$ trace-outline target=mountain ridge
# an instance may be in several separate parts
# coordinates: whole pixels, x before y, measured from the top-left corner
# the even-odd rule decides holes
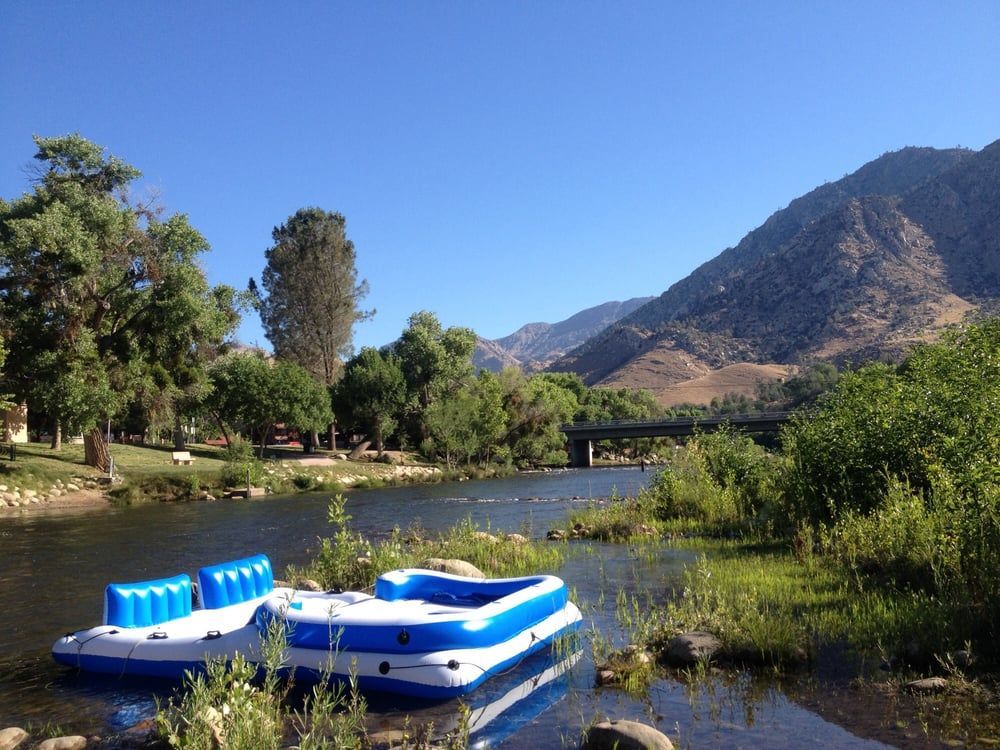
[[[507,336],[494,340],[478,338],[473,360],[475,367],[497,371],[507,366],[516,366],[529,371],[540,370],[565,353],[578,346],[615,321],[628,314],[652,299],[651,297],[637,297],[622,301],[610,301],[582,310],[563,320],[553,324],[536,322],[526,324]]]
[[[550,370],[578,372],[589,385],[650,388],[657,391],[739,362],[795,364],[817,357],[842,362],[874,357],[897,358],[906,348],[1000,297],[1000,140],[978,152],[961,149],[940,150],[910,147],[882,155],[839,181],[821,186],[792,201],[741,240],[667,289],[663,294],[616,322],[551,365]]]

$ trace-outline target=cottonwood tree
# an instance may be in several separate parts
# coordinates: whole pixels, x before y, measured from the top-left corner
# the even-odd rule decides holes
[[[443,328],[436,315],[427,311],[420,311],[410,316],[407,327],[394,346],[394,352],[399,357],[415,412],[417,435],[421,441],[429,436],[425,416],[427,408],[438,399],[455,393],[473,374],[472,355],[474,351],[476,337],[471,329],[460,327]]]
[[[258,352],[233,352],[219,358],[208,367],[208,375],[213,387],[203,403],[218,423],[228,445],[231,445],[230,428],[235,425],[259,434],[260,440],[258,456],[263,457],[268,435],[272,432],[275,424],[284,423],[302,430],[314,430],[332,421],[329,394],[306,370],[293,363],[280,360],[272,362]]]
[[[372,313],[360,310],[359,305],[368,292],[367,281],[357,281],[355,246],[346,234],[346,220],[342,214],[315,208],[302,208],[272,232],[273,245],[265,253],[267,264],[262,275],[262,284],[266,294],[260,298],[260,312],[265,334],[273,346],[276,357],[300,365],[328,388],[339,378],[344,360],[351,355],[353,326],[356,322],[370,317]],[[332,449],[333,427],[331,423],[330,433]]]
[[[384,452],[384,439],[396,430],[400,413],[406,400],[406,385],[400,361],[393,353],[388,352],[384,355],[375,348],[365,347],[347,363],[343,376],[332,391],[334,408],[341,422],[349,421],[373,437],[379,456]]]
[[[209,248],[204,238],[179,213],[163,220],[153,204],[131,201],[127,190],[141,172],[77,134],[53,138],[36,137],[38,170],[33,191],[9,202],[0,202],[0,310],[10,348],[5,372],[15,396],[54,419],[55,448],[62,430],[83,431],[87,464],[106,470],[110,461],[98,422],[119,414],[140,389],[155,383],[154,368],[160,364],[159,386],[175,397],[188,385],[167,366],[183,360],[200,345],[220,343],[237,322],[231,290],[210,289],[196,259]]]

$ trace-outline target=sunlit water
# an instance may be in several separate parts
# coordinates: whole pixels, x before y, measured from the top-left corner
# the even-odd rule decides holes
[[[148,505],[134,508],[0,517],[0,715],[0,727],[55,724],[65,731],[102,734],[120,731],[155,713],[155,696],[170,696],[171,686],[74,674],[56,666],[49,657],[50,644],[62,633],[99,623],[102,613],[102,592],[106,583],[158,577],[265,551],[279,573],[286,565],[304,563],[326,530],[326,494],[309,494],[255,501]],[[581,649],[564,664],[546,655],[533,658],[509,673],[491,680],[472,696],[474,730],[480,744],[510,748],[574,746],[582,727],[597,717],[631,718],[652,723],[687,747],[877,747],[793,702],[777,687],[743,678],[709,680],[692,689],[672,679],[657,679],[644,700],[635,700],[616,690],[595,688],[590,634],[620,646],[625,637],[615,617],[615,598],[620,589],[659,601],[670,595],[692,553],[663,547],[651,555],[626,545],[572,544],[566,565],[558,572],[572,589],[586,616]],[[570,509],[617,494],[632,495],[650,478],[650,472],[622,468],[534,473],[503,479],[350,492],[348,506],[354,529],[371,536],[417,524],[430,531],[442,530],[465,518],[496,531],[517,531],[541,538],[553,526],[562,526]],[[406,713],[416,722],[432,720],[440,730],[453,725],[456,704],[421,705],[389,699],[373,699],[370,714],[372,729],[399,728]]]

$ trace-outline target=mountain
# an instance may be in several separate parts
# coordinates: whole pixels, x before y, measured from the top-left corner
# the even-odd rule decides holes
[[[477,368],[485,368],[496,372],[507,366],[516,366],[529,371],[540,370],[570,350],[582,344],[605,328],[653,299],[648,297],[630,299],[623,302],[613,301],[583,310],[558,323],[529,323],[507,336],[496,340],[478,339],[473,361]]]
[[[632,312],[551,365],[549,370],[578,372],[589,384],[651,388],[665,398],[668,388],[727,366],[742,363],[794,365],[812,359],[859,362],[871,358],[897,358],[913,344],[1000,301],[1000,140],[982,150],[909,148],[883,155],[842,180],[819,187],[769,217],[765,223],[654,300]]]

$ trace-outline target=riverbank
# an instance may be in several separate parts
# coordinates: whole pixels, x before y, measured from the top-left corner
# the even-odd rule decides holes
[[[190,445],[191,464],[173,464],[170,448],[161,446],[112,445],[112,455],[115,461],[115,475],[113,479],[84,464],[82,445],[67,445],[55,452],[45,444],[17,445],[16,460],[0,462],[0,514],[29,513],[41,510],[84,508],[163,501],[200,501],[217,499],[227,492],[221,480],[224,463],[222,449],[207,445]],[[330,491],[400,484],[431,482],[460,478],[458,474],[419,461],[414,454],[387,451],[380,460],[373,451],[365,454],[358,460],[348,460],[345,454],[306,454],[283,448],[269,448],[264,463],[264,490],[274,495],[313,491]]]

